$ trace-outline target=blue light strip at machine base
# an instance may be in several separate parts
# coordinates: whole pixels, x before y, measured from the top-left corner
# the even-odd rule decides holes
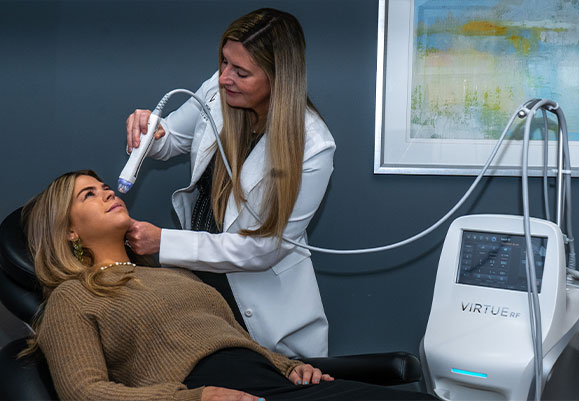
[[[487,374],[483,373],[476,372],[460,369],[453,368],[452,367],[451,372],[464,375],[481,378],[487,378],[488,376]]]

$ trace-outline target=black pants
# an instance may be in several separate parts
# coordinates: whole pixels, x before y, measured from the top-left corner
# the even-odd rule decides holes
[[[421,393],[396,390],[386,387],[345,380],[338,380],[307,385],[295,385],[282,375],[275,366],[264,357],[257,353],[247,349],[237,348],[232,348],[219,351],[201,360],[184,381],[188,388],[195,388],[205,385],[240,390],[258,397],[264,397],[268,401],[292,400],[323,401],[351,401],[374,400],[425,400],[436,399],[429,395]]]

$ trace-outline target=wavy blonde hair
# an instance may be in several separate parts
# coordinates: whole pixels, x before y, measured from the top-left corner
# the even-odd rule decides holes
[[[75,182],[79,176],[90,176],[102,181],[93,170],[80,170],[62,175],[49,184],[47,188],[24,206],[22,213],[22,222],[27,236],[29,249],[33,259],[36,277],[42,285],[44,300],[33,321],[33,328],[37,328],[41,323],[44,306],[52,291],[65,281],[72,280],[79,280],[85,288],[92,293],[99,296],[106,296],[113,295],[132,278],[131,272],[124,274],[117,280],[103,279],[106,272],[93,266],[93,256],[89,248],[84,248],[84,255],[81,261],[74,256],[72,243],[68,239],[69,228],[71,223],[70,218]],[[20,353],[20,356],[31,354],[38,346],[37,339],[35,335],[28,340],[28,347]],[[144,258],[140,260],[133,253],[128,254],[134,262],[145,262]]]
[[[300,188],[305,141],[305,114],[308,107],[317,112],[307,97],[305,42],[303,31],[297,19],[290,14],[272,9],[259,9],[235,20],[223,34],[219,49],[219,64],[221,69],[223,58],[223,46],[230,40],[242,43],[255,62],[267,75],[271,89],[268,117],[263,128],[268,138],[266,187],[260,215],[265,217],[260,227],[254,230],[244,229],[240,233],[244,235],[281,237],[293,209]],[[238,208],[245,199],[240,180],[242,167],[251,149],[252,137],[252,110],[231,107],[226,103],[224,89],[220,88],[224,122],[221,137],[226,155],[231,165],[233,180],[230,179],[221,158],[216,158],[212,189],[212,205],[217,224],[221,229],[229,197],[232,192]]]

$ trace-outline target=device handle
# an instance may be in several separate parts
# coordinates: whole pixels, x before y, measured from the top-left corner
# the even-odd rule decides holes
[[[133,149],[133,150],[126,164],[119,177],[118,184],[118,190],[122,193],[127,193],[135,182],[143,162],[152,147],[154,136],[160,121],[160,115],[154,112],[149,117],[146,134],[141,134],[140,139],[140,147]]]

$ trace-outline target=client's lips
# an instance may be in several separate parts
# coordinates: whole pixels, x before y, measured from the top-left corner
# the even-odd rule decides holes
[[[111,206],[107,211],[107,213],[117,208],[121,207],[121,208],[123,207],[122,203],[118,203],[118,202],[111,205]]]

